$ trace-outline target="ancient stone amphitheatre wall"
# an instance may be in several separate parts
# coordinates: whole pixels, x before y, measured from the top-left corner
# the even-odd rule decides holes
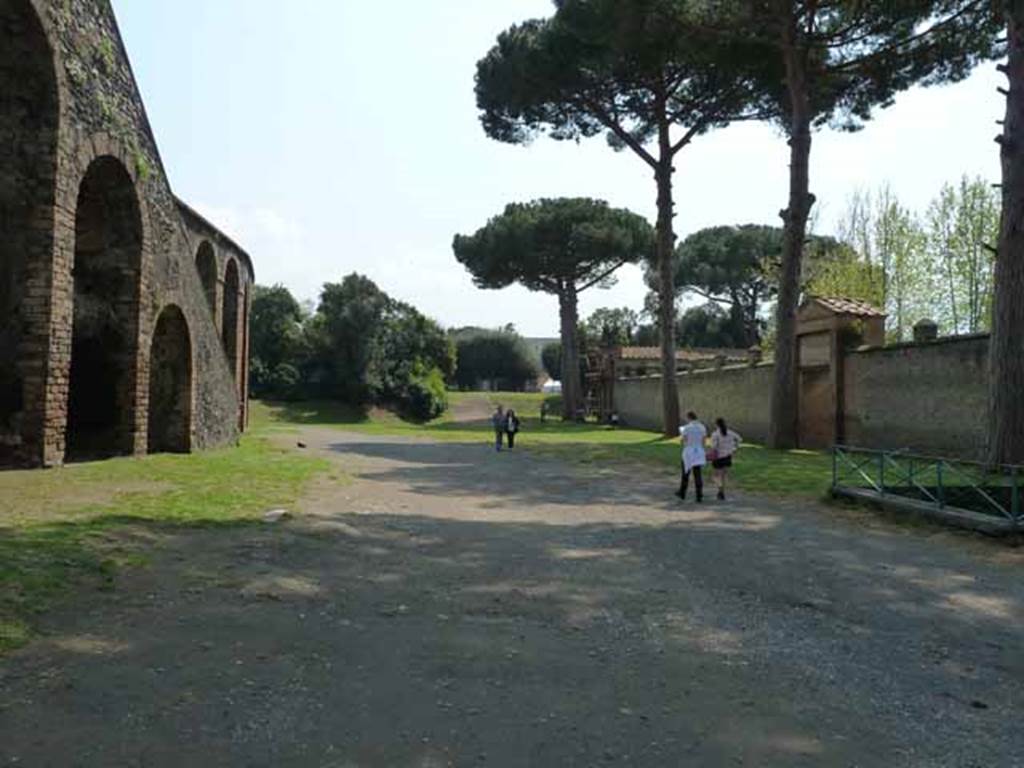
[[[245,424],[249,295],[254,276],[251,261],[242,249],[172,195],[108,0],[0,0],[0,249],[0,464],[55,465],[71,459],[162,451],[185,451],[231,443]]]

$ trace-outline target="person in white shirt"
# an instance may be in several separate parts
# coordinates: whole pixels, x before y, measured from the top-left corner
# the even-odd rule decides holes
[[[720,417],[715,422],[716,427],[711,438],[711,457],[714,470],[714,480],[718,490],[717,497],[720,501],[725,499],[725,488],[728,471],[733,462],[733,457],[740,445],[742,440],[739,434],[729,429],[724,419]]]
[[[706,427],[699,421],[696,413],[692,412],[687,413],[688,423],[679,428],[682,446],[682,471],[679,491],[675,494],[680,498],[685,500],[691,473],[693,473],[697,502],[703,501],[703,486],[702,469],[706,463],[706,458],[704,446],[707,435]]]

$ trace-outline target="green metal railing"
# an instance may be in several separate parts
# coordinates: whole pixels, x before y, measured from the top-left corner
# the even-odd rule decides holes
[[[933,506],[939,510],[947,509],[972,512],[1004,519],[1019,527],[1024,527],[1024,510],[1022,506],[1024,487],[1024,468],[1014,465],[987,465],[982,463],[913,454],[903,451],[885,451],[835,445],[832,452],[833,492],[852,490],[876,494],[880,498],[891,497],[910,500]]]

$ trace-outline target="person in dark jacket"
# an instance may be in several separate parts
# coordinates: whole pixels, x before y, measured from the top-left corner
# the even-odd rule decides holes
[[[505,431],[509,449],[514,449],[515,438],[520,428],[520,422],[513,409],[509,409],[506,414]]]
[[[499,453],[502,449],[503,441],[502,434],[506,427],[507,423],[507,417],[500,403],[491,417],[491,420],[494,431],[495,439],[495,447]]]

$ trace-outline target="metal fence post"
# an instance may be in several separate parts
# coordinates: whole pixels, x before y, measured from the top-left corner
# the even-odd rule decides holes
[[[937,492],[938,504],[940,510],[944,508],[945,504],[945,497],[943,483],[943,461],[936,461]]]
[[[1020,525],[1021,521],[1020,495],[1019,468],[1015,465],[1011,470],[1011,480],[1012,484],[1011,491],[1011,514],[1015,524]]]
[[[838,485],[838,464],[839,446],[833,446],[832,457],[832,489],[834,492]]]
[[[879,486],[881,495],[885,495],[885,452],[879,452]]]

